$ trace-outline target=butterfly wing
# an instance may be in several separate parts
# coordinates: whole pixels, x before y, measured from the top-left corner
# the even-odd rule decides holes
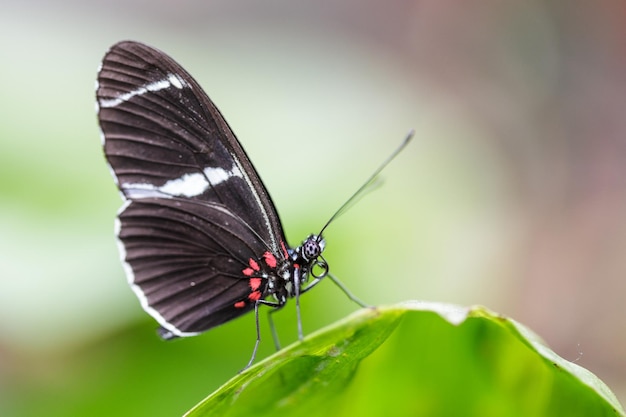
[[[193,335],[225,322],[252,309],[254,303],[245,303],[239,309],[233,306],[238,301],[244,301],[251,291],[248,280],[242,276],[242,270],[248,266],[245,260],[256,256],[257,237],[252,230],[221,205],[177,199],[145,198],[127,202],[118,219],[118,233],[129,282],[145,310],[158,320],[162,326],[175,336]],[[265,291],[264,281],[259,291]]]
[[[284,238],[280,220],[268,193],[247,156],[219,111],[193,78],[179,65],[164,53],[140,43],[125,41],[114,45],[104,57],[98,76],[96,97],[105,154],[117,184],[126,202],[119,215],[118,236],[128,278],[143,307],[173,335],[184,336],[198,333],[246,312],[250,307],[234,309],[233,304],[250,293],[249,283],[241,273],[250,257],[257,259],[265,250],[281,256],[280,245]]]

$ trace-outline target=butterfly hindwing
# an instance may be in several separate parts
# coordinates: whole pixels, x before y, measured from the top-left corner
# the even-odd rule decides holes
[[[257,241],[252,231],[221,206],[210,203],[196,203],[174,199],[149,198],[129,202],[119,216],[119,238],[122,243],[131,284],[144,306],[168,330],[177,329],[181,335],[195,334],[220,324],[250,310],[254,305],[246,302],[243,308],[233,308],[235,301],[245,301],[251,291],[248,280],[243,279],[241,271],[247,267],[247,260],[255,255],[256,248],[249,243]]]

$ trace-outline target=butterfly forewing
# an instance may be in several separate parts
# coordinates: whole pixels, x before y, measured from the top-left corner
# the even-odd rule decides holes
[[[270,198],[258,175],[221,114],[189,74],[164,53],[139,43],[122,42],[113,46],[105,56],[98,76],[97,93],[98,117],[102,131],[105,154],[126,202],[119,215],[118,235],[129,281],[145,309],[174,335],[182,336],[204,331],[250,310],[254,303],[237,303],[250,294],[249,280],[241,274],[250,259],[259,259],[266,250],[278,257],[285,256],[281,247],[284,237],[278,215]],[[264,283],[255,291],[265,291]]]
[[[279,219],[268,193],[225,120],[198,84],[183,68],[162,52],[135,42],[122,42],[113,46],[105,56],[98,78],[97,98],[99,107],[98,115],[105,140],[104,145],[105,153],[117,179],[121,191],[129,199],[160,195],[175,196],[217,202],[227,207],[253,228],[274,251],[280,250],[277,237],[283,235]]]

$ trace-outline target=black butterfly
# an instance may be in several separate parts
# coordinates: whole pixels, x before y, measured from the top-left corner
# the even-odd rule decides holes
[[[300,246],[292,248],[287,245],[279,217],[270,196],[242,147],[218,110],[198,84],[179,64],[162,52],[137,42],[126,41],[115,44],[106,54],[99,69],[96,94],[99,123],[102,131],[104,151],[117,185],[125,202],[119,213],[116,228],[122,260],[129,283],[144,309],[160,323],[159,334],[165,339],[195,335],[253,310],[256,316],[257,340],[248,366],[253,362],[259,342],[258,307],[263,304],[280,309],[293,296],[299,303],[299,296],[328,276],[355,301],[363,305],[329,273],[328,265],[322,256],[325,242],[320,233],[306,238]],[[303,337],[298,316],[299,337]]]

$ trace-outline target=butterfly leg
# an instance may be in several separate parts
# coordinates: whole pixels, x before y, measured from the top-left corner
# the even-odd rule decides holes
[[[268,318],[270,325],[271,330],[275,345],[279,351],[280,347],[277,334],[272,318],[271,318],[270,314],[278,310],[284,306],[284,303],[273,302],[271,301],[260,299],[255,302],[255,306],[254,311],[255,315],[256,339],[252,354],[250,359],[248,363],[240,372],[242,372],[251,366],[254,361],[256,357],[257,351],[260,344],[261,338],[259,315],[259,306],[262,304],[267,305],[274,308],[269,311]]]
[[[254,361],[256,356],[259,344],[261,339],[260,335],[259,312],[260,299],[255,302],[254,312],[255,314],[256,333],[257,335],[256,340],[250,360],[247,364],[240,372],[242,372],[250,367]]]
[[[273,339],[274,341],[275,347],[277,351],[280,350],[281,346],[273,319],[273,315],[275,312],[280,310],[284,305],[285,304],[281,305],[274,306],[274,308],[268,311],[268,321]]]

